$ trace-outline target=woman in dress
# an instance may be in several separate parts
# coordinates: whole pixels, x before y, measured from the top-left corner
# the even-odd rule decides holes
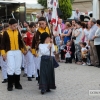
[[[84,38],[84,42],[86,42],[88,46],[88,37],[91,31],[90,30],[91,27],[89,21],[88,24],[85,25],[86,29],[85,27],[83,34],[82,32],[82,37]]]
[[[64,41],[65,46],[67,42],[69,40],[71,40],[71,35],[72,31],[71,28],[71,24],[68,22],[66,22],[65,25],[65,29],[63,33],[62,32],[62,37]]]
[[[82,64],[81,53],[81,49],[80,45],[82,34],[81,22],[76,22],[75,29],[73,30],[72,37],[73,41],[74,39],[75,47],[75,56],[76,64],[80,64],[78,65]]]
[[[71,24],[68,22],[66,22],[65,25],[65,29],[63,33],[61,35],[62,41],[63,39],[63,44],[66,45],[67,41],[71,40],[71,35],[72,31],[71,28]],[[62,50],[65,48],[61,49],[61,60],[63,61],[65,58],[65,52]],[[63,47],[64,47],[64,46],[63,45]],[[61,48],[62,48],[62,47],[61,46]]]
[[[41,34],[40,38],[41,42],[39,45],[39,56],[41,57],[40,70],[40,78],[39,85],[39,89],[41,89],[41,94],[44,94],[45,92],[49,92],[51,88],[52,89],[56,89],[55,83],[55,79],[54,64],[54,52],[55,50],[54,45],[50,38],[49,34],[47,32],[43,32],[45,33]]]

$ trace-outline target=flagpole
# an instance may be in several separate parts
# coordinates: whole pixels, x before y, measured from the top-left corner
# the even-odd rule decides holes
[[[46,20],[47,26],[49,30],[50,37],[52,40],[53,34],[52,27],[53,29],[52,25],[49,24],[46,17],[45,16]],[[51,47],[50,49],[50,60],[51,58]]]
[[[57,0],[58,4],[57,6],[59,9],[59,0]]]

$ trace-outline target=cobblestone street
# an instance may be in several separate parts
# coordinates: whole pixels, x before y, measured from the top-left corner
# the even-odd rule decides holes
[[[100,97],[98,96],[89,96],[89,90],[100,90],[100,69],[95,67],[87,66],[83,66],[79,65],[71,64],[60,63],[60,67],[56,69],[55,68],[56,79],[56,83],[57,89],[55,90],[51,90],[51,92],[50,93],[46,93],[43,95],[41,95],[40,90],[38,88],[37,82],[34,78],[32,82],[27,81],[27,78],[22,77],[22,74],[21,77],[21,83],[23,87],[23,90],[18,90],[14,89],[12,92],[8,92],[6,88],[7,88],[7,84],[2,84],[0,81],[0,100],[100,100]],[[0,79],[1,80],[2,80],[1,76]]]

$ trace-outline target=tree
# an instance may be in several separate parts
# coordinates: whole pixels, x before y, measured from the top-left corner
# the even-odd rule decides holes
[[[69,0],[59,0],[59,7],[63,14],[63,16],[62,16],[64,20],[65,20],[70,17],[71,17],[72,13],[72,8],[71,1]]]
[[[59,7],[61,11],[63,14],[62,18],[66,20],[68,18],[72,15],[72,8],[71,4],[72,4],[74,0],[58,0],[59,2]],[[46,9],[47,7],[47,0],[38,0],[38,3],[45,7]]]
[[[45,7],[46,9],[47,7],[47,0],[38,0],[38,3]]]
[[[73,5],[74,0],[70,0]]]
[[[47,0],[38,0],[38,3],[45,7],[46,9],[47,7]],[[70,0],[71,2],[72,4],[74,0]]]

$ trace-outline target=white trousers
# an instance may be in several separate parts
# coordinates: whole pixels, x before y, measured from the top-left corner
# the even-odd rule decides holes
[[[25,74],[27,70],[27,75],[28,77],[32,77],[32,75],[35,75],[35,66],[34,62],[33,55],[29,50],[25,56],[25,62],[26,60],[25,65],[25,70],[24,68],[25,72]]]
[[[7,61],[4,61],[2,57],[2,55],[0,59],[2,71],[2,77],[3,79],[7,79]]]
[[[24,56],[24,73],[27,74],[27,57]]]
[[[38,77],[37,69],[38,70],[40,70],[40,65],[41,57],[34,57],[35,65],[35,76]]]
[[[20,75],[21,74],[21,70],[22,58],[22,54],[20,50],[14,50],[12,51],[8,51],[7,54],[7,71],[8,75],[14,75],[12,74]]]
[[[22,54],[22,65],[21,65],[23,69],[25,66],[25,61],[24,54]]]

